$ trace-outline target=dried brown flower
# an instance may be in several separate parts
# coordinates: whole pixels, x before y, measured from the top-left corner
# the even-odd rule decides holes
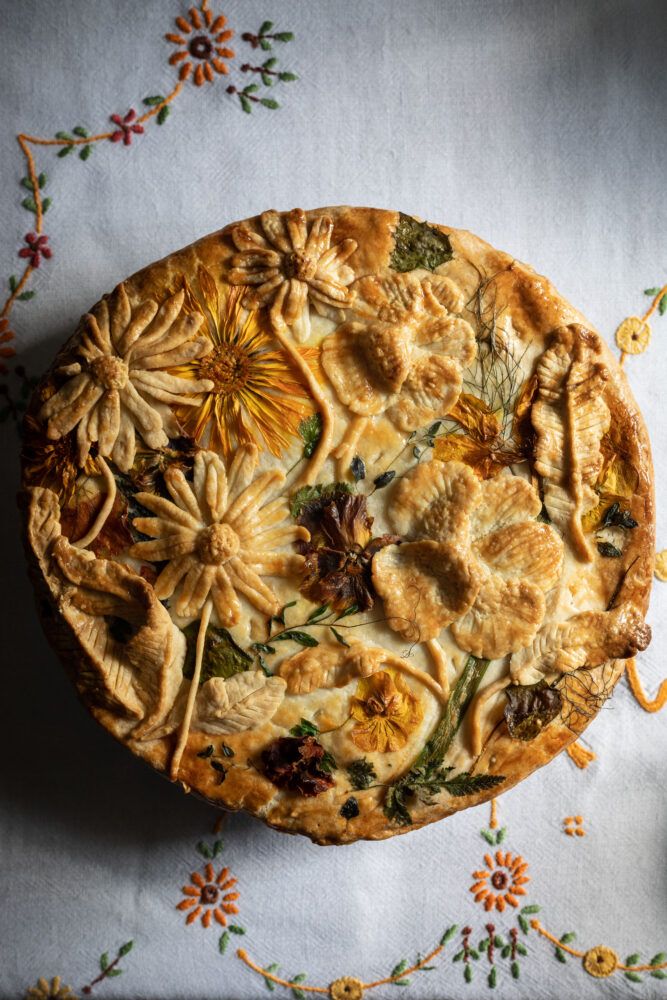
[[[296,792],[305,797],[314,797],[334,786],[334,779],[322,766],[325,751],[321,744],[312,736],[303,737],[282,737],[273,741],[262,754],[263,772],[268,779],[279,788]]]

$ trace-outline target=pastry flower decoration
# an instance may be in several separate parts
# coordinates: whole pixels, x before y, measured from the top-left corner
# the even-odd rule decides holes
[[[266,503],[269,496],[286,476],[278,469],[263,473],[250,482],[257,460],[258,450],[253,444],[239,447],[228,469],[214,452],[200,451],[195,458],[192,485],[180,469],[170,467],[163,476],[172,500],[145,492],[136,493],[136,501],[156,516],[134,518],[134,526],[152,540],[138,542],[128,551],[132,557],[166,563],[153,586],[160,600],[169,599],[178,591],[173,607],[176,615],[192,619],[199,617],[209,596],[222,626],[231,627],[241,618],[240,594],[265,615],[277,614],[280,604],[275,592],[261,578],[266,575],[286,576],[301,571],[304,559],[301,555],[278,553],[275,549],[309,537],[306,529],[297,525],[279,526],[287,514],[286,501],[282,498]]]
[[[366,752],[394,752],[405,747],[410,735],[423,719],[423,711],[418,698],[396,670],[390,668],[374,673],[359,681],[355,695],[351,701],[351,717],[356,721],[350,736],[357,747]]]
[[[365,278],[358,283],[366,303],[367,317],[344,323],[322,343],[322,365],[341,402],[354,413],[364,417],[385,413],[400,430],[409,432],[448,412],[458,400],[462,387],[462,370],[475,358],[477,346],[472,326],[456,314],[463,306],[461,293],[449,279],[435,276],[431,279],[398,277],[390,279]]]
[[[327,307],[342,308],[348,307],[353,297],[349,287],[355,276],[353,270],[345,263],[358,247],[354,239],[346,239],[331,247],[333,221],[330,216],[317,216],[309,227],[303,209],[293,209],[285,218],[276,211],[268,211],[259,216],[263,233],[258,233],[244,225],[235,226],[230,235],[238,252],[231,259],[232,266],[227,276],[230,283],[249,287],[244,295],[243,304],[247,309],[258,309],[272,303],[284,285],[287,289],[282,306],[282,315],[285,322],[292,327],[298,340],[304,342],[310,335],[308,300],[320,312]]]
[[[213,387],[209,380],[185,380],[164,370],[198,357],[210,350],[210,340],[195,337],[203,318],[200,314],[187,314],[182,311],[184,291],[169,297],[159,306],[155,300],[146,300],[133,312],[125,287],[122,283],[110,298],[102,302],[95,313],[86,314],[76,353],[81,360],[61,367],[59,373],[70,377],[60,389],[44,403],[38,416],[47,423],[47,436],[56,441],[77,427],[78,464],[84,465],[93,444],[97,442],[99,456],[111,458],[120,470],[129,471],[135,458],[137,432],[149,448],[157,449],[168,445],[164,424],[171,418],[170,405],[194,405],[197,394]]]
[[[434,638],[448,625],[461,648],[479,657],[495,659],[526,646],[534,638],[545,616],[545,594],[555,586],[562,569],[563,542],[552,526],[536,521],[542,507],[538,493],[527,480],[504,473],[481,483],[468,467],[458,462],[441,462],[435,459],[412,470],[400,481],[388,516],[394,528],[406,540],[402,545],[386,547],[374,557],[372,582],[384,601],[389,624],[408,638],[426,640]]]

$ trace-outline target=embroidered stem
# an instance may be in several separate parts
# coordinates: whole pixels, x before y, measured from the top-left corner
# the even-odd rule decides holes
[[[656,697],[650,701],[646,696],[643,690],[636,664],[636,658],[629,658],[626,664],[626,671],[629,685],[632,693],[638,703],[646,712],[655,713],[661,710],[667,702],[667,679],[663,680],[660,685]]]
[[[300,372],[309,390],[319,409],[322,422],[322,432],[316,448],[305,470],[294,483],[295,487],[313,484],[330,453],[333,435],[333,411],[314,374],[296,347],[282,316],[282,307],[287,291],[287,282],[284,282],[271,308],[270,317],[274,335]]]
[[[566,751],[571,760],[578,768],[583,769],[587,768],[592,761],[596,759],[596,754],[585,747],[579,742],[574,742],[567,747]]]
[[[414,973],[419,971],[443,951],[445,945],[441,944],[417,963],[411,967],[403,970],[396,975],[372,982],[363,984],[364,991],[382,985],[394,983],[405,978]]]
[[[206,634],[212,610],[212,600],[207,600],[202,611],[197,639],[194,670],[186,704],[183,720],[179,729],[177,743],[172,758],[170,772],[171,779],[176,781],[182,756],[187,743],[195,701],[198,690],[205,643]]]
[[[586,955],[586,952],[582,952],[575,949],[564,943],[542,926],[538,919],[530,920],[530,926],[538,933],[557,947],[575,957],[582,958]],[[635,965],[629,966],[619,962],[615,968],[622,971],[643,972],[650,972],[656,970],[667,968],[667,961],[659,964]]]
[[[497,829],[498,825],[497,811],[498,809],[497,803],[497,799],[495,798],[491,800],[490,809],[490,819],[489,826],[491,830]]]
[[[86,548],[100,533],[114,505],[117,493],[117,488],[115,478],[106,462],[102,456],[97,456],[97,462],[101,469],[107,491],[105,499],[101,508],[93,524],[87,533],[77,541],[72,543],[79,548]]]
[[[480,692],[475,698],[470,709],[470,731],[472,747],[472,754],[476,757],[480,755],[482,751],[482,739],[481,710],[483,706],[489,699],[497,694],[511,683],[511,678],[501,678],[491,684]]]
[[[435,664],[437,679],[441,688],[444,698],[449,698],[450,686],[447,667],[448,667],[447,659],[441,646],[437,639],[431,639],[424,642],[428,649]]]
[[[658,291],[653,300],[651,305],[641,318],[641,322],[646,322],[653,314],[658,307],[661,300],[664,295],[667,294],[667,283]],[[625,360],[627,356],[627,352],[621,350],[619,362],[621,368],[624,364]]]
[[[269,980],[277,985],[283,986],[289,989],[293,989],[295,984],[283,979],[264,969],[249,958],[244,949],[238,949],[236,954],[248,967],[261,974],[265,979]],[[299,982],[298,987],[299,991],[304,991],[325,994],[329,994],[329,988],[312,986]]]

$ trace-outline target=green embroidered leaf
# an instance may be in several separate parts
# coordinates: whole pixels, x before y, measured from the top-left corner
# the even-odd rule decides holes
[[[208,860],[212,859],[212,853],[211,849],[207,843],[203,841],[199,841],[196,846],[197,851],[206,859]]]
[[[47,175],[45,172],[41,172],[38,177],[38,187],[43,188],[47,182]]]
[[[280,635],[274,636],[274,641],[294,641],[303,646],[308,647],[314,647],[319,645],[319,640],[308,634],[299,630],[291,630]]]
[[[456,953],[453,957],[452,961],[457,962],[461,961],[464,956],[465,952],[464,950],[460,950],[460,951]]]
[[[374,767],[365,757],[353,761],[345,768],[350,783],[355,790],[363,790],[368,788],[378,778]]]
[[[253,658],[236,644],[228,630],[209,625],[206,636],[201,670],[200,685],[212,677],[219,677],[227,679],[238,673],[248,670],[253,664]],[[199,622],[193,622],[184,629],[187,645],[183,673],[186,678],[193,678],[197,638],[199,627]]]
[[[252,94],[256,92],[259,88],[258,84],[253,83],[246,86],[243,90],[243,94]]]
[[[524,934],[528,934],[530,927],[529,923],[524,916],[519,915],[518,920],[520,927]]]
[[[52,199],[50,198],[45,198],[42,203],[42,210],[45,215],[48,210],[49,208],[52,203]]]
[[[562,696],[559,690],[548,685],[543,679],[534,684],[524,685],[510,685],[504,690],[507,698],[504,714],[510,736],[515,739],[526,741],[534,740],[542,731],[559,713],[562,707]]]
[[[332,626],[330,626],[330,630],[333,634],[337,641],[342,645],[349,648],[350,645],[341,634],[341,633]]]
[[[281,32],[273,34],[273,38],[276,40],[285,43],[292,41],[294,38],[294,34],[291,32]]]
[[[569,932],[564,934],[559,938],[560,942],[564,944],[568,944],[575,940],[576,936],[575,932]],[[628,962],[625,964],[632,964],[634,963]]]
[[[511,974],[514,979],[520,979],[520,968],[518,962],[514,961],[511,965],[510,970],[511,968]]]
[[[271,42],[267,39],[263,37],[260,41],[260,46],[264,51],[268,51],[272,49]]]
[[[216,840],[213,845],[212,853],[212,857],[215,858],[219,854],[223,847],[223,840]]]
[[[311,457],[320,439],[322,432],[322,419],[320,413],[316,413],[300,421],[298,428],[298,432],[304,443],[303,456],[306,459]]]
[[[272,78],[269,74],[265,73],[260,73],[260,77],[264,85],[268,87],[272,86],[273,82]]]
[[[524,944],[520,942],[516,942],[516,947],[517,951],[520,955],[525,956],[528,954],[527,950]]]
[[[279,963],[273,963],[266,967],[264,971],[271,973],[276,973],[279,968]],[[269,991],[273,992],[276,988],[274,983],[270,979],[266,978],[264,980],[266,986]]]
[[[634,953],[630,955],[625,959],[625,965],[631,966],[639,964],[640,960],[640,953]]]
[[[171,109],[170,105],[164,105],[157,114],[156,118],[156,122],[159,127],[164,124],[171,113]]]
[[[663,963],[667,961],[667,953],[661,952],[654,955],[651,959],[649,963],[652,966],[658,965]]]
[[[501,957],[505,959],[505,958],[510,957],[509,956],[511,952],[511,948],[508,944],[504,946],[501,952]]]
[[[262,68],[271,70],[276,64],[277,62],[277,57],[271,57],[262,64]]]
[[[15,291],[18,285],[18,281],[15,275],[11,275],[8,280],[9,287],[11,292]]]
[[[85,128],[81,126],[77,126],[72,129],[73,134],[79,137],[83,138],[87,138],[89,134]]]
[[[291,984],[296,984],[302,982],[306,979],[306,974],[302,972],[293,977],[290,981]]]
[[[473,976],[473,970],[471,964],[466,964],[464,974],[464,978],[467,983],[471,983]]]
[[[60,131],[55,134],[55,138],[62,140],[71,141],[73,137],[68,132]]]
[[[507,831],[506,827],[502,827],[504,828],[499,829],[496,836],[496,844],[498,845],[504,842],[506,838]]]
[[[598,551],[600,555],[606,558],[619,558],[622,554],[621,550],[609,542],[602,541],[597,544]]]
[[[160,104],[164,101],[164,97],[161,95],[153,95],[143,99],[143,103],[145,106],[152,107],[156,106]]]
[[[497,981],[497,971],[495,965],[489,973],[487,979],[488,984],[490,988],[495,988]]]
[[[262,24],[259,30],[259,36],[264,35],[271,31],[274,25],[273,21],[267,20],[262,23]]]
[[[432,271],[441,264],[452,259],[453,253],[449,237],[437,229],[406,215],[401,213],[394,234],[394,248],[390,257],[390,267],[399,272],[411,271],[417,268],[423,268]]]
[[[121,946],[118,952],[119,957],[123,957],[129,953],[132,949],[134,943],[132,939]]]
[[[106,971],[109,965],[109,960],[107,951],[100,956],[99,963],[101,971]]]
[[[654,978],[662,980],[667,979],[667,972],[658,969],[651,972],[650,975]]]
[[[662,317],[667,311],[667,292],[660,300],[658,308],[659,313]]]
[[[303,513],[304,509],[309,503],[323,499],[334,498],[342,493],[351,494],[355,492],[352,485],[344,482],[333,482],[326,484],[320,484],[313,486],[306,486],[302,487],[295,492],[291,499],[290,506],[290,513],[293,518],[297,518]]]
[[[634,982],[642,983],[642,977],[638,973],[630,971],[626,971],[624,974],[627,980]]]
[[[535,903],[530,905],[526,906],[521,909],[521,914],[535,914],[541,911],[541,907]]]
[[[34,189],[33,182],[28,176],[24,176],[20,182],[22,186],[31,191],[35,190]]]
[[[252,109],[251,102],[243,94],[239,94],[239,98],[242,109],[244,112],[249,114],[252,113]]]
[[[108,978],[114,978],[122,974],[123,970],[119,968],[114,968],[108,970],[106,974]]]
[[[291,72],[280,72],[278,75],[279,80],[283,82],[292,82],[298,80],[299,78],[297,75]]]
[[[447,928],[440,940],[440,946],[446,945],[452,938],[458,929],[458,925],[454,924]]]
[[[567,960],[565,954],[558,946],[555,950],[555,956],[558,961],[565,964]]]
[[[401,975],[408,966],[408,963],[406,959],[402,959],[392,970],[390,974],[390,978],[396,977]]]
[[[79,153],[79,157],[82,161],[86,161],[90,156],[93,150],[92,146],[88,144],[84,146],[82,150]]]
[[[477,950],[473,948],[469,948],[469,953],[470,957],[474,960],[478,960],[479,958],[479,954]]]
[[[63,158],[71,153],[75,149],[74,145],[68,145],[61,148],[57,154],[58,158]]]
[[[218,942],[218,950],[221,955],[224,955],[227,949],[230,939],[230,935],[228,931],[224,931],[221,935]]]
[[[653,287],[644,290],[644,294],[648,296],[654,297],[661,291],[660,287]]]
[[[21,203],[22,207],[34,213],[37,211],[37,206],[34,197],[28,197],[23,199]]]
[[[319,734],[319,728],[309,720],[302,718],[299,724],[292,727],[289,731],[291,736],[297,737],[308,736],[315,736]]]
[[[495,846],[496,842],[496,838],[492,832],[485,830],[480,831],[481,835],[489,845]]]
[[[36,293],[33,289],[28,291],[25,291],[18,295],[18,301],[28,301],[35,297]]]
[[[230,933],[237,935],[241,935],[241,936],[246,934],[246,929],[238,925],[231,924],[228,929]]]

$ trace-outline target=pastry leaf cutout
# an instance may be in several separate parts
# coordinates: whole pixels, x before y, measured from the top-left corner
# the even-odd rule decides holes
[[[230,734],[257,727],[273,717],[284,697],[285,683],[280,677],[267,677],[262,671],[246,671],[226,679],[215,677],[209,679],[201,688],[197,699],[195,729],[212,734]]]

